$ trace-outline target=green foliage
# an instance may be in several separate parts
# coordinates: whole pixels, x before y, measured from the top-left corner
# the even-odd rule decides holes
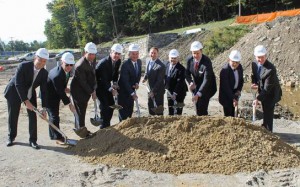
[[[242,37],[247,33],[249,32],[249,30],[247,26],[232,26],[228,27],[220,28],[213,30],[213,31],[210,37],[205,41],[204,42],[205,49],[205,54],[209,56],[209,57],[213,59],[215,57],[219,54],[230,48]]]

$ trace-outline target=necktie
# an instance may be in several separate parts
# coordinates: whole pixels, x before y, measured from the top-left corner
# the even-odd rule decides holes
[[[172,64],[169,70],[169,77],[170,77],[172,72],[174,68],[174,64],[173,66]]]
[[[66,83],[67,85],[70,75],[70,73],[66,73]]]
[[[258,77],[260,80],[261,72],[261,66],[258,66]]]
[[[32,84],[28,91],[27,98],[30,100],[32,96],[32,94],[33,84],[39,72],[38,70],[34,70],[34,72]]]
[[[199,66],[199,62],[194,62],[194,70],[197,71],[198,71]]]
[[[138,76],[138,66],[136,61],[134,64],[136,76]]]

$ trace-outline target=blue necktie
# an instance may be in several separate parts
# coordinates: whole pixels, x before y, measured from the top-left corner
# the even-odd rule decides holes
[[[261,76],[260,78],[261,74],[260,76],[262,67],[260,66],[258,66],[258,77],[260,80]]]
[[[137,62],[134,64],[135,68],[136,76],[138,76],[138,67]]]

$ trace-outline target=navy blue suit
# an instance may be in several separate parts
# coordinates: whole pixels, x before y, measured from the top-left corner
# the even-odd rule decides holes
[[[229,62],[222,67],[222,68],[220,72],[220,77],[219,98],[219,102],[223,107],[225,116],[230,116],[234,117],[234,112],[233,99],[238,100],[239,98],[239,93],[241,93],[243,86],[244,82],[243,75],[243,69],[241,64],[234,70],[238,72],[238,84],[237,88],[234,88],[236,82],[233,69],[231,68]]]
[[[131,95],[135,90],[133,87],[135,84],[140,82],[141,74],[141,60],[137,60],[138,69],[138,73],[137,75],[133,64],[130,58],[129,60],[124,61],[121,67],[120,73],[120,77],[118,83],[120,90],[118,97],[118,104],[122,106],[123,108],[119,110],[119,117],[120,121],[124,120],[132,116],[134,104],[134,101]]]
[[[49,120],[56,126],[59,128],[60,119],[59,114],[59,109],[60,101],[62,100],[64,104],[64,105],[68,105],[70,103],[70,99],[69,98],[66,94],[65,90],[67,86],[68,81],[65,70],[60,66],[57,66],[52,69],[51,69],[49,73],[47,82],[48,96],[48,104],[47,111],[49,116]],[[50,139],[61,139],[62,137],[60,133],[59,133],[49,126],[49,133]]]
[[[24,62],[20,63],[18,67],[15,74],[9,82],[4,92],[4,95],[7,100],[8,108],[8,132],[9,130],[8,138],[13,141],[17,135],[17,126],[21,104],[24,101],[28,100],[27,95],[30,88],[32,85],[32,96],[30,101],[35,107],[37,106],[36,93],[35,89],[39,86],[40,90],[42,103],[42,107],[47,107],[47,81],[48,73],[43,67],[39,72],[34,82],[33,83],[34,69],[34,64],[31,60],[30,62]],[[37,139],[37,118],[35,112],[28,110],[27,111],[29,119],[29,135],[30,133],[29,141],[36,143]]]
[[[208,115],[208,110],[209,100],[216,92],[217,88],[216,84],[216,80],[211,61],[208,57],[202,54],[202,57],[200,61],[198,70],[195,70],[194,65],[194,59],[195,58],[191,57],[187,60],[186,73],[186,79],[188,83],[194,82],[195,85],[196,83],[196,88],[193,92],[193,94],[195,94],[199,91],[202,95],[198,100],[196,105],[197,107],[197,115]]]
[[[144,78],[144,80],[148,80],[148,82],[150,89],[154,94],[155,101],[158,107],[159,106],[163,106],[164,104],[164,96],[165,90],[164,86],[165,66],[161,61],[160,59],[156,59],[156,60],[150,70],[149,69],[149,63],[147,64],[147,68]],[[148,106],[149,114],[154,115],[163,115],[163,112],[159,114],[155,114],[151,109],[154,107],[152,99],[149,96],[148,101]]]
[[[168,61],[166,64],[165,83],[165,87],[171,94],[176,93],[176,99],[177,103],[183,103],[186,96],[186,93],[188,90],[185,80],[185,69],[183,65],[182,65],[178,62],[171,71],[169,75],[170,62]],[[174,105],[174,101],[169,97],[168,96],[169,115],[174,115],[174,108],[170,106],[172,106]],[[180,115],[182,114],[182,108],[177,108],[177,114]]]
[[[261,101],[263,109],[263,126],[267,129],[272,132],[273,130],[273,124],[274,112],[275,104],[281,100],[282,92],[277,75],[277,72],[275,67],[272,63],[267,60],[266,60],[264,64],[261,66],[261,70],[259,75],[258,72],[258,66],[256,62],[252,62],[252,83],[258,85],[258,91],[257,100]]]
[[[96,73],[97,87],[96,92],[97,96],[100,101],[100,109],[101,109],[100,113],[102,120],[103,118],[103,123],[102,128],[104,128],[110,126],[110,122],[112,118],[113,113],[113,109],[109,107],[114,104],[114,99],[112,93],[108,90],[112,87],[112,82],[116,82],[118,81],[119,73],[119,68],[121,64],[121,60],[119,60],[113,63],[111,58],[112,57],[108,56],[99,61],[96,67]]]

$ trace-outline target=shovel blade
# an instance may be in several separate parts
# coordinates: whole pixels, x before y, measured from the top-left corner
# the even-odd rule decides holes
[[[82,127],[78,129],[74,128],[73,130],[80,138],[84,138],[87,137],[88,133],[89,135],[87,128],[86,127]]]
[[[103,124],[103,120],[98,116],[97,115],[93,118],[90,118],[90,120],[91,124],[95,126],[99,126]]]
[[[118,105],[114,104],[116,105],[111,105],[110,108],[119,110],[123,108],[121,105]]]
[[[159,106],[155,108],[151,108],[151,109],[154,113],[159,114],[163,113],[164,109],[164,107],[163,106]]]
[[[176,103],[178,104],[171,106],[174,108],[182,108],[186,105],[183,103]]]

